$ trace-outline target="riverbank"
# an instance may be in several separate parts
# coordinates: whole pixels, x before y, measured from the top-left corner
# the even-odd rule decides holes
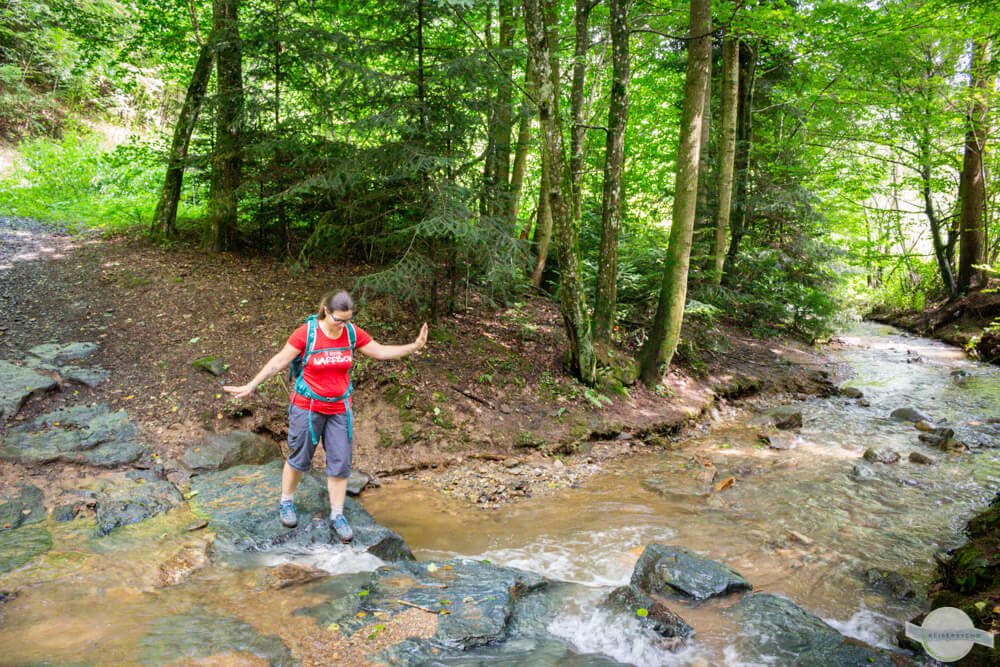
[[[992,280],[986,287],[972,292],[954,301],[939,301],[930,303],[925,309],[914,311],[894,311],[883,308],[877,308],[868,314],[867,318],[877,322],[888,324],[919,335],[943,341],[962,348],[974,358],[989,363],[1000,363],[1000,327],[996,324],[1000,315],[1000,280]]]
[[[390,363],[359,358],[355,368],[355,466],[382,480],[425,470],[544,467],[515,490],[468,489],[473,501],[493,505],[576,482],[603,461],[635,450],[666,447],[671,435],[702,417],[718,400],[733,400],[757,394],[830,395],[845,370],[810,347],[786,341],[753,339],[725,321],[695,321],[683,333],[689,341],[677,367],[656,390],[608,382],[601,391],[586,389],[565,373],[558,360],[565,340],[555,303],[540,297],[528,297],[508,307],[498,307],[473,294],[457,312],[432,324],[429,344],[421,355]],[[32,396],[8,425],[15,428],[62,407],[98,402],[127,413],[167,473],[185,474],[184,454],[212,434],[241,430],[266,436],[278,453],[286,436],[287,380],[275,377],[244,402],[228,400],[220,385],[245,382],[273,354],[329,287],[348,285],[366,266],[318,266],[301,275],[271,258],[205,253],[189,248],[164,249],[134,240],[72,237],[28,221],[8,220],[4,225],[4,268],[0,275],[0,358],[24,366],[28,350],[41,343],[89,342],[98,346],[87,362],[107,372],[110,379],[96,387],[62,376],[56,389]],[[420,317],[374,297],[359,307],[356,322],[384,343],[404,343],[416,335]],[[50,495],[80,471],[79,464],[56,462],[42,466],[8,462],[0,464],[0,485],[31,477]]]

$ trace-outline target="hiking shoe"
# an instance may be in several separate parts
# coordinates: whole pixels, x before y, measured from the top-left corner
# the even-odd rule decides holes
[[[340,540],[345,543],[349,542],[353,537],[353,532],[346,518],[341,514],[330,521],[330,525],[331,531],[335,533]]]
[[[285,526],[290,528],[297,526],[297,516],[294,501],[280,502],[279,513],[280,521]]]

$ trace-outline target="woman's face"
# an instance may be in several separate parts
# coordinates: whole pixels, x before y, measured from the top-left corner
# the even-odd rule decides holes
[[[329,321],[334,331],[339,332],[345,324],[351,320],[353,316],[353,312],[349,310],[345,311],[335,310],[333,311],[327,311]]]

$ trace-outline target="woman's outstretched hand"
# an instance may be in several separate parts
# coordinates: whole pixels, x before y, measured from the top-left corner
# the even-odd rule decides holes
[[[416,339],[413,344],[412,354],[420,350],[426,344],[428,332],[428,326],[426,321],[422,326]]]
[[[246,397],[253,393],[255,387],[252,383],[240,386],[223,386],[223,390],[228,393],[233,394],[235,399],[241,399]]]

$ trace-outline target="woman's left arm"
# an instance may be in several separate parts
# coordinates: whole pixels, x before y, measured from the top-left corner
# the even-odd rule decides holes
[[[425,322],[421,328],[417,338],[413,343],[402,345],[383,345],[373,340],[357,350],[368,357],[376,359],[385,360],[397,359],[408,355],[421,349],[426,344],[428,328]]]

